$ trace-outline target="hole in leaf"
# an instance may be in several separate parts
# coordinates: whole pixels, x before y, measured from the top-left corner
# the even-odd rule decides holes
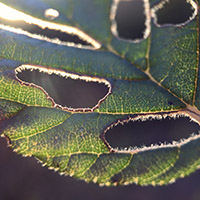
[[[92,38],[80,30],[74,27],[69,26],[55,23],[49,21],[45,21],[31,16],[10,7],[0,2],[0,28],[6,30],[16,33],[26,35],[29,37],[35,38],[58,44],[86,48],[99,49],[102,45],[96,41]],[[53,9],[47,9],[44,14],[47,17],[54,18],[59,16],[59,12]]]
[[[81,108],[93,108],[99,104],[101,100],[102,100],[108,95],[110,91],[110,87],[109,83],[105,80],[95,78],[87,77],[83,80],[81,80],[82,76],[66,73],[68,75],[65,75],[65,72],[60,72],[63,73],[58,75],[51,72],[52,74],[45,73],[36,69],[27,69],[23,70],[18,68],[17,73],[17,77],[24,82],[33,83],[38,86],[41,86],[48,94],[54,101],[55,103],[60,105],[63,107],[74,108],[72,109]],[[73,78],[70,78],[74,76],[77,76]],[[94,79],[94,81],[91,80]]]
[[[192,19],[195,12],[195,8],[191,6],[195,4],[192,4],[188,2],[190,1],[182,0],[169,0],[167,1],[162,2],[153,8],[154,12],[156,13],[157,19],[156,23],[160,25],[171,24],[177,25],[186,23],[191,17]]]
[[[112,27],[112,31],[115,36],[119,36],[120,38],[129,40],[133,40],[137,41],[139,39],[146,38],[145,34],[147,34],[146,29],[145,31],[148,22],[146,21],[148,16],[147,15],[148,5],[145,1],[139,0],[122,0],[118,1],[114,1],[111,12]]]
[[[86,41],[85,41],[81,39],[76,35],[68,34],[64,32],[58,31],[60,30],[55,30],[47,28],[43,29],[42,28],[38,26],[33,24],[29,24],[23,21],[11,21],[0,18],[0,24],[7,25],[15,28],[19,28],[30,33],[40,35],[49,38],[54,39],[58,38],[60,41],[65,42],[77,44],[80,44],[86,46],[91,46],[91,44]]]
[[[150,121],[130,121],[126,123],[123,124],[125,125],[119,124],[106,132],[105,137],[110,146],[114,148],[118,148],[135,147],[135,146],[140,147],[144,145],[147,146],[151,146],[151,144],[172,143],[172,141],[179,141],[180,139],[187,138],[193,133],[197,134],[199,130],[199,125],[194,122],[191,122],[189,118],[179,118],[175,119],[171,118],[165,118],[167,119],[157,120],[154,119]]]
[[[59,12],[57,10],[50,8],[48,9],[46,9],[44,13],[45,17],[51,20],[52,20],[58,17],[59,16]]]

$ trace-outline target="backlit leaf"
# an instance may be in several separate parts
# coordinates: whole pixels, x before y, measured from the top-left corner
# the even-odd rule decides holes
[[[200,166],[200,137],[197,135],[173,144],[121,150],[113,149],[104,138],[106,131],[111,127],[121,122],[133,120],[174,116],[185,115],[200,124],[200,111],[199,54],[199,6],[197,1],[187,1],[193,12],[192,16],[184,23],[172,25],[160,25],[156,23],[156,13],[163,5],[157,0],[144,0],[146,20],[146,29],[143,40],[129,40],[120,38],[113,32],[115,23],[115,6],[119,4],[119,0],[83,0],[60,0],[56,1],[46,0],[29,1],[25,0],[0,0],[0,14],[6,9],[5,5],[9,6],[18,10],[20,14],[14,16],[14,20],[21,20],[28,24],[36,25],[42,29],[46,28],[56,30],[77,36],[81,40],[86,41],[88,45],[74,44],[73,41],[65,42],[58,39],[52,39],[23,30],[14,28],[4,24],[0,26],[0,127],[1,135],[7,137],[13,150],[25,156],[34,156],[44,165],[66,175],[70,175],[88,182],[92,181],[101,185],[124,185],[132,183],[143,185],[161,185],[174,182],[177,178],[186,176],[195,171]],[[19,80],[17,74],[26,69],[37,70],[51,75],[52,73],[67,78],[78,79],[90,82],[104,83],[109,88],[109,92],[92,108],[75,108],[59,106],[47,93],[44,89],[36,85]],[[54,17],[48,17],[45,13],[50,7],[59,13]],[[5,11],[8,19],[12,12]]]

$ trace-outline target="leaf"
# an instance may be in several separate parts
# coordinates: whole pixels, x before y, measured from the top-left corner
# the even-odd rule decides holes
[[[137,42],[118,39],[111,31],[110,13],[114,2],[110,0],[85,0],[83,4],[82,0],[61,0],[57,1],[43,0],[28,1],[22,0],[15,1],[9,0],[1,0],[1,2],[35,17],[33,19],[26,16],[27,22],[42,26],[42,22],[49,27],[60,28],[70,34],[70,26],[76,27],[71,31],[86,40],[91,42],[91,47],[58,42],[1,25],[0,34],[0,112],[1,134],[8,138],[10,145],[16,152],[25,156],[34,156],[45,165],[63,174],[73,176],[88,182],[92,181],[101,185],[124,185],[132,183],[143,185],[160,185],[174,182],[177,178],[187,176],[200,166],[200,137],[197,135],[173,144],[121,150],[113,149],[107,142],[104,136],[107,130],[116,124],[131,120],[154,118],[162,118],[168,116],[186,115],[200,124],[199,65],[199,11],[197,7],[198,2],[188,1],[194,7],[194,15],[186,24],[163,26],[155,25],[156,21],[151,20],[151,29],[147,38]],[[69,77],[89,81],[103,82],[110,87],[111,92],[93,108],[82,108],[78,109],[60,107],[42,88],[32,84],[25,83],[17,78],[16,74],[20,71],[29,68]],[[59,11],[59,16],[52,21],[47,19],[42,13],[50,7]],[[152,18],[159,1],[151,0]],[[150,20],[149,3],[145,1],[148,19]],[[35,18],[41,19],[34,22]]]

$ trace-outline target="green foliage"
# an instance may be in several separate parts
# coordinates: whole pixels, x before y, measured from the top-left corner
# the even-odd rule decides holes
[[[110,9],[111,11],[112,0],[84,0],[84,4],[81,0],[35,0],[33,6],[32,1],[22,0],[1,0],[1,2],[40,19],[47,21],[43,14],[45,9],[51,7],[56,9],[60,12],[60,16],[54,19],[54,23],[73,26],[85,32],[101,44],[101,48],[97,50],[61,45],[33,38],[29,36],[12,32],[1,28],[0,33],[0,110],[1,134],[9,138],[10,144],[14,151],[25,156],[34,156],[45,165],[60,172],[89,182],[93,181],[101,185],[120,185],[134,183],[142,185],[161,185],[173,182],[178,178],[188,175],[197,169],[200,164],[200,136],[193,136],[187,140],[170,145],[164,145],[152,147],[137,148],[121,151],[113,149],[106,142],[104,136],[106,130],[113,124],[131,119],[135,120],[140,118],[159,117],[183,114],[188,115],[194,120],[199,122],[200,111],[200,87],[198,70],[199,66],[199,10],[194,19],[180,26],[172,26],[158,27],[151,21],[151,30],[147,39],[137,42],[122,40],[114,36],[111,32]],[[42,89],[33,85],[24,84],[16,78],[16,69],[23,64],[44,66],[65,71],[71,74],[79,74],[79,78],[83,75],[89,77],[96,77],[111,84],[111,93],[96,107],[90,111],[56,108],[54,103]],[[153,6],[157,1],[153,0],[150,5]]]

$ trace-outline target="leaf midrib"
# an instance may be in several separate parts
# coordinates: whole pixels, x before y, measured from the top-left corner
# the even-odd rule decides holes
[[[195,84],[195,88],[193,96],[193,105],[191,105],[187,103],[181,98],[179,97],[173,92],[160,83],[154,78],[150,72],[150,68],[149,57],[151,45],[151,33],[147,39],[146,39],[148,43],[146,51],[146,58],[144,58],[147,62],[147,69],[145,70],[141,69],[143,68],[137,64],[126,59],[116,51],[113,49],[111,44],[108,44],[106,45],[102,43],[101,42],[102,46],[99,50],[103,50],[102,48],[106,47],[108,52],[110,52],[117,56],[123,60],[125,60],[134,67],[135,67],[142,72],[149,78],[144,80],[148,80],[148,79],[153,82],[158,86],[162,88],[167,91],[179,100],[186,105],[186,107],[190,112],[190,108],[191,106],[193,107],[198,111],[197,107],[195,105],[196,90],[197,88],[198,74],[199,56],[199,20],[198,22],[199,16],[199,10],[196,17],[197,23],[197,33],[198,31],[197,38],[197,61],[196,73]],[[72,24],[74,26],[82,30],[84,30],[83,28],[72,19],[70,19],[70,21]],[[134,81],[131,79],[126,79],[129,81]],[[110,114],[119,114],[117,113],[107,113]],[[197,4],[198,6],[198,1],[196,0],[195,0]],[[73,114],[77,112],[73,112],[69,111]],[[155,113],[161,112],[159,111],[155,111]],[[138,81],[142,81],[145,79],[142,79]],[[128,114],[126,113],[119,113],[122,114]],[[29,105],[24,104],[24,105],[29,106]],[[179,112],[177,111],[182,110],[180,109],[176,111]],[[200,111],[198,115],[200,116]],[[84,112],[87,113],[89,112]],[[120,78],[119,80],[121,80]]]
[[[196,18],[197,22],[197,62],[196,73],[195,86],[193,98],[193,105],[195,105],[196,91],[197,93],[196,89],[197,91],[198,76],[198,72],[199,68],[198,70],[199,64],[199,10],[198,10]],[[197,5],[198,5],[198,1],[196,0],[195,0]],[[199,6],[198,7],[199,9]]]
[[[106,45],[108,51],[112,52],[114,54],[124,60],[125,60],[134,67],[143,72],[149,79],[149,80],[153,82],[158,86],[162,88],[171,94],[179,100],[186,105],[186,109],[190,112],[190,111],[194,113],[194,111],[190,109],[191,106],[196,110],[195,114],[198,115],[199,120],[198,120],[200,123],[200,112],[196,106],[195,105],[195,101],[197,86],[198,78],[198,74],[199,56],[200,56],[199,53],[199,10],[196,17],[197,25],[197,64],[196,71],[195,82],[194,86],[195,86],[193,94],[193,105],[191,105],[184,101],[183,99],[179,97],[173,92],[168,88],[167,88],[156,80],[152,75],[150,72],[150,66],[149,59],[151,44],[151,33],[147,39],[146,39],[148,43],[147,44],[146,56],[147,66],[146,70],[142,70],[144,69],[139,65],[124,58],[111,47],[110,46],[112,45]],[[180,108],[177,112],[181,110]],[[155,112],[156,113],[160,111]],[[189,21],[188,23],[190,23]],[[197,3],[197,0],[196,1]],[[198,6],[198,3],[197,4]]]

